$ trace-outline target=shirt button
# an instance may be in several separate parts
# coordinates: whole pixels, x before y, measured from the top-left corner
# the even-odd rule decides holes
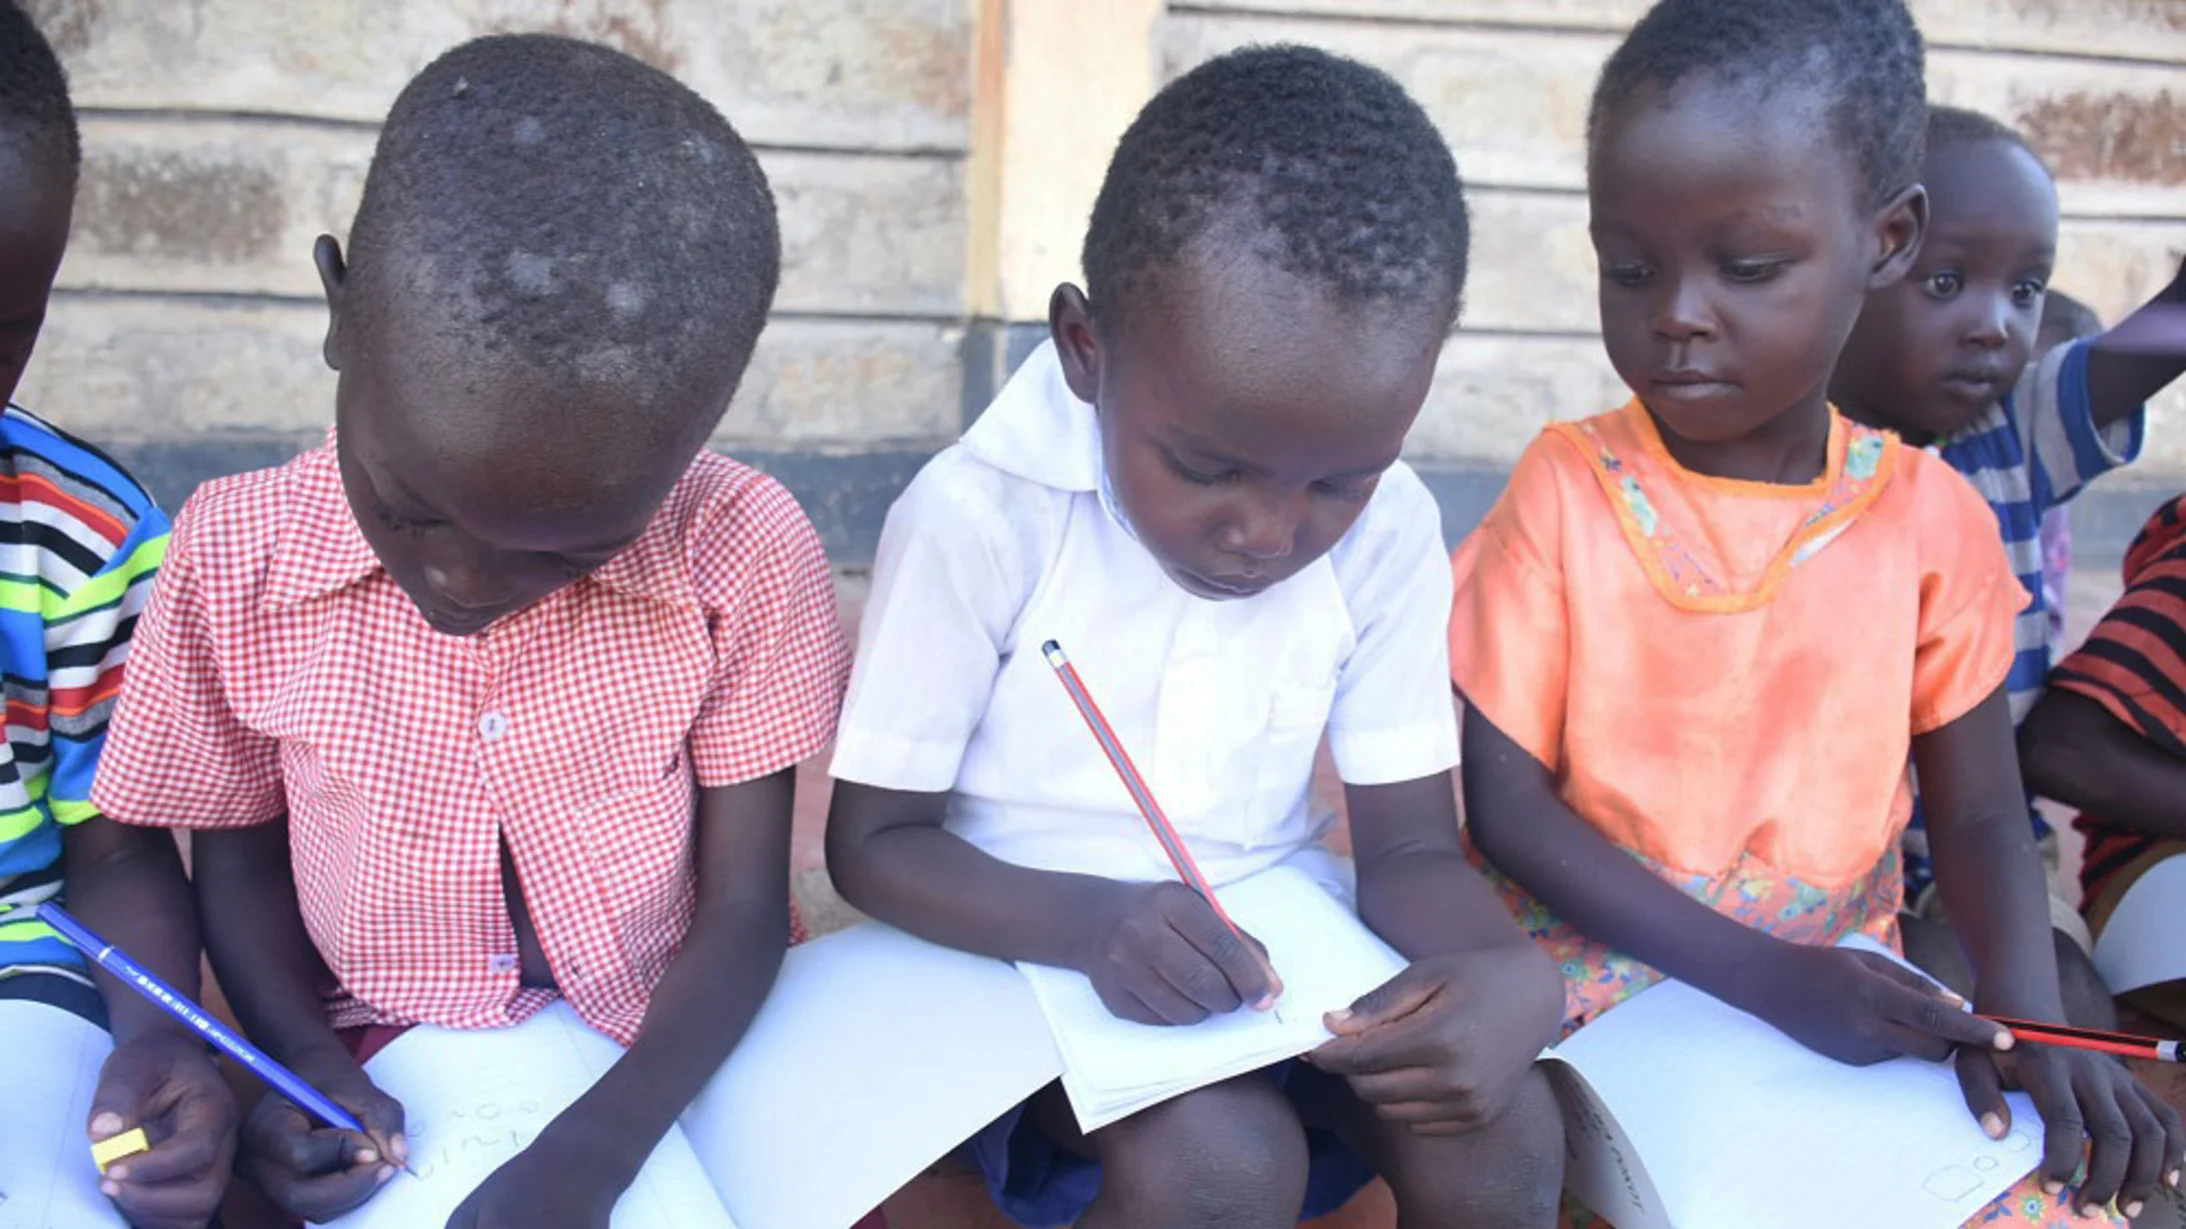
[[[497,711],[484,714],[479,720],[477,728],[481,737],[490,742],[497,740],[507,732],[509,727],[509,719],[503,714]]]
[[[519,958],[516,954],[504,953],[489,954],[488,963],[489,971],[498,974],[503,974],[515,972],[519,969]]]

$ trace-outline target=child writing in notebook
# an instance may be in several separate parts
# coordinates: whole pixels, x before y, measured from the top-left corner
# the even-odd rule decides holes
[[[140,486],[112,460],[12,403],[38,335],[69,232],[81,159],[78,129],[62,67],[47,42],[14,0],[0,0],[0,404],[0,523],[0,569],[14,582],[0,588],[0,671],[8,678],[6,737],[0,744],[0,1010],[14,1012],[0,1028],[7,1064],[74,1070],[76,1045],[61,1054],[34,1039],[52,1034],[11,1023],[49,1012],[68,1013],[110,1030],[115,1046],[100,1071],[88,1121],[28,1116],[8,1078],[1,1077],[0,1157],[83,1155],[90,1143],[142,1128],[151,1148],[110,1165],[99,1184],[129,1223],[148,1229],[204,1226],[222,1201],[235,1144],[237,1108],[205,1046],[189,1030],[102,972],[93,975],[81,955],[32,914],[41,901],[60,901],[186,995],[197,993],[200,966],[197,916],[172,836],[125,827],[101,815],[89,797],[136,624],[167,545],[167,519]],[[0,1220],[40,1215],[19,1190]]]
[[[720,114],[670,77],[606,48],[548,36],[505,36],[468,43],[435,60],[401,93],[382,131],[347,248],[325,236],[315,252],[331,315],[324,353],[339,375],[330,440],[288,465],[209,484],[185,506],[149,613],[94,798],[125,822],[193,828],[208,949],[231,1003],[258,1044],[366,1123],[370,1137],[317,1129],[292,1104],[269,1097],[245,1125],[245,1169],[288,1211],[318,1222],[367,1200],[407,1156],[402,1108],[370,1083],[353,1048],[361,1025],[492,1029],[522,1021],[558,995],[627,1055],[458,1209],[452,1226],[605,1226],[623,1187],[732,1048],[766,993],[785,948],[792,766],[831,738],[847,666],[827,570],[814,530],[781,486],[703,447],[742,376],[775,288],[779,249],[772,199],[755,158]]]
[[[1895,431],[1913,445],[1932,447],[1987,499],[2028,603],[2017,615],[2017,649],[2005,690],[2012,720],[2024,719],[2050,666],[2051,604],[2044,586],[2039,526],[2050,509],[2065,506],[2089,481],[2137,457],[2143,439],[2144,401],[2186,368],[2186,340],[2164,314],[2180,310],[2183,283],[2173,282],[2151,306],[2107,334],[2049,349],[2035,345],[2057,248],[2059,206],[2052,174],[2019,134],[1982,114],[1936,107],[1928,122],[1922,172],[1930,203],[1929,229],[1907,278],[1871,293],[1831,383],[1831,392],[1848,417]],[[1955,954],[1934,880],[1924,804],[1907,832],[1908,949],[1940,972],[1954,972]],[[2108,1025],[2108,998],[2087,957],[2085,928],[2070,904],[2052,897],[2050,907],[2074,1022],[2096,1027]],[[2054,837],[2030,804],[2027,819],[2054,862]]]
[[[2012,615],[2025,603],[1982,501],[1946,464],[1834,412],[1824,390],[1864,300],[1914,264],[1925,212],[1918,176],[1924,94],[1921,40],[1900,0],[1662,0],[1605,64],[1590,107],[1588,185],[1606,348],[1637,399],[1611,414],[1552,427],[1523,454],[1504,496],[1454,558],[1453,676],[1465,701],[1463,782],[1472,839],[1504,876],[1510,905],[1565,971],[1567,1029],[1581,1026],[1662,975],[1678,978],[1758,1017],[1815,1051],[1848,1062],[1956,1056],[1968,1108],[1992,1136],[2008,1130],[2007,1084],[2028,1088],[2047,1125],[2040,1170],[1986,1213],[1995,1221],[2062,1224],[2120,1198],[2131,1212],[2177,1175],[2182,1145],[2177,1116],[2111,1059],[2011,1040],[1897,964],[1832,946],[1849,933],[1897,944],[1898,838],[1911,806],[1910,759],[1929,798],[1941,885],[1970,952],[1980,1010],[2048,1021],[2063,1017],[2039,864],[2024,817],[2003,686],[2013,655]],[[2090,1138],[2087,1177],[2066,1192]]]
[[[1197,67],[1151,101],[1118,144],[1091,218],[1083,256],[1087,286],[1061,285],[1051,298],[1050,341],[1035,352],[965,437],[928,465],[889,514],[838,748],[828,863],[846,898],[876,916],[951,947],[1082,971],[1118,1017],[1185,1027],[1216,1013],[1267,1008],[1279,988],[1203,899],[1179,883],[1040,652],[1051,637],[1064,645],[1216,890],[1285,864],[1348,896],[1348,869],[1319,843],[1327,824],[1308,812],[1308,781],[1324,730],[1346,786],[1360,918],[1414,963],[1330,1023],[1339,1036],[1309,1057],[1190,1092],[1085,1135],[1053,1086],[973,1141],[998,1204],[1022,1224],[1100,1227],[1285,1226],[1340,1205],[1377,1170],[1391,1182],[1406,1226],[1540,1226],[1552,1221],[1562,1153],[1553,1098],[1530,1063],[1556,1023],[1556,978],[1461,855],[1451,778],[1456,726],[1440,676],[1448,595],[1435,501],[1397,455],[1427,391],[1462,292],[1468,239],[1460,183],[1448,149],[1418,106],[1385,74],[1312,49],[1246,49]]]

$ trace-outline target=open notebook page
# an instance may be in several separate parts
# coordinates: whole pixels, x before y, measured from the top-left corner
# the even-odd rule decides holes
[[[683,1116],[683,1130],[742,1229],[843,1229],[982,1127],[1056,1078],[1062,1069],[1037,1004],[1023,979],[1009,963],[941,947],[878,924],[866,924],[801,945],[788,953],[769,998],[731,1057]]]
[[[349,1229],[414,1229],[445,1224],[450,1215],[499,1165],[516,1155],[620,1057],[620,1046],[586,1026],[567,1003],[557,1001],[520,1025],[505,1029],[462,1031],[422,1026],[403,1034],[365,1065],[368,1076],[405,1107],[413,1177],[399,1172],[365,1206],[331,1223]],[[736,1229],[681,1131],[671,1130],[619,1201],[612,1222],[615,1229]]]
[[[1632,1141],[1671,1221],[1681,1229],[1741,1229],[1761,1223],[1780,1229],[1832,1229],[1845,1223],[1851,1206],[1868,1208],[1896,1229],[1954,1229],[2032,1170],[2041,1153],[2042,1122],[2024,1094],[2009,1094],[2014,1130],[2002,1141],[1989,1140],[1967,1111],[1952,1066],[1900,1059],[1868,1067],[1846,1066],[1808,1050],[1771,1026],[1681,982],[1665,981],[1627,1000],[1556,1047],[1558,1057],[1580,1072]],[[1882,951],[1863,939],[1844,945]]]
[[[86,1127],[98,1074],[111,1045],[104,1031],[78,1017],[42,1003],[0,1000],[0,1103],[0,1229],[127,1229],[124,1221],[98,1189],[99,1176],[90,1156]]]
[[[2135,880],[2108,919],[2092,956],[2106,984],[2119,993],[2186,977],[2186,950],[2178,942],[2178,919],[2186,913],[2186,858],[2170,857],[2156,864]]]
[[[1276,1013],[1245,1008],[1186,1027],[1157,1027],[1122,1020],[1110,1013],[1087,978],[1078,972],[1027,964],[1019,966],[1037,995],[1065,1064],[1063,1081],[1081,1128],[1089,1132],[1175,1095],[1295,1056],[1329,1040],[1322,1015],[1347,1006],[1400,971],[1407,963],[1360,922],[1354,912],[1306,874],[1284,865],[1221,888],[1220,901],[1238,925],[1263,943],[1286,988]]]

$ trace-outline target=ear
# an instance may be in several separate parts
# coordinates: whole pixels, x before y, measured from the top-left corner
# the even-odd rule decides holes
[[[1100,373],[1098,330],[1092,316],[1090,305],[1083,291],[1071,283],[1062,283],[1052,293],[1050,304],[1050,330],[1067,383],[1074,395],[1089,405],[1098,404]]]
[[[1930,204],[1923,184],[1913,184],[1904,189],[1883,206],[1874,217],[1873,225],[1877,246],[1877,258],[1871,266],[1868,284],[1869,291],[1879,290],[1902,281],[1911,271],[1927,229]]]
[[[321,234],[315,243],[313,253],[329,312],[328,327],[323,346],[323,357],[329,368],[338,372],[342,367],[343,327],[346,308],[346,281],[348,274],[339,242],[330,235]]]

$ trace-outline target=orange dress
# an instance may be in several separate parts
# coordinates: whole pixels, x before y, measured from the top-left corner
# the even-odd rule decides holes
[[[2028,598],[2011,573],[1987,504],[1943,462],[1833,414],[1826,471],[1812,484],[1792,486],[1726,480],[1688,472],[1667,451],[1651,418],[1636,402],[1606,416],[1552,426],[1523,455],[1502,498],[1454,555],[1453,678],[1469,703],[1554,772],[1560,798],[1613,842],[1716,910],[1790,941],[1830,944],[1856,929],[1898,949],[1898,839],[1911,814],[1910,740],[1967,714],[2003,683],[2013,656],[2013,620]],[[1659,978],[1661,974],[1580,934],[1491,867],[1490,876],[1525,926],[1560,962],[1567,986],[1567,1033]],[[2031,1175],[1971,1223],[2083,1225]],[[1848,1191],[1846,1224],[1871,1223],[1872,1206]]]

